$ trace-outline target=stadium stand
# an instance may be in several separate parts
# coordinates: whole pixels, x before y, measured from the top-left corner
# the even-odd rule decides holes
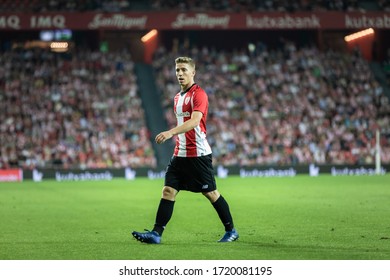
[[[142,10],[146,11],[155,10],[161,11],[168,10],[193,11],[231,11],[235,12],[250,11],[279,11],[283,12],[306,11],[346,11],[379,10],[388,11],[390,8],[390,4],[389,0],[381,0],[376,2],[359,0],[305,0],[296,1],[282,0],[228,0],[184,0],[180,1],[170,0],[109,0],[45,0],[41,1],[35,0],[2,0],[0,4],[0,12],[37,12],[60,11],[98,11],[109,12],[138,11]]]
[[[229,1],[199,0],[170,1],[154,0],[151,5],[154,10],[170,10],[172,9],[184,11],[208,11],[212,10],[217,11],[230,11],[234,12],[255,11],[279,11],[283,12],[306,11],[322,10],[351,11],[361,10],[362,8],[358,0],[334,0],[322,1],[320,0],[316,1],[302,0],[298,1],[280,0],[269,0],[265,1],[259,0],[233,0]]]
[[[209,92],[210,108],[208,132],[216,163],[228,165],[329,163],[336,164],[368,164],[374,162],[375,131],[378,127],[382,132],[382,163],[390,163],[390,105],[381,87],[373,78],[367,63],[357,55],[349,55],[329,51],[322,53],[315,48],[298,49],[291,43],[287,43],[282,50],[259,49],[255,52],[239,51],[232,53],[194,48],[184,51],[198,60],[198,74],[197,81]],[[134,65],[128,53],[75,52],[71,58],[37,49],[9,51],[0,55],[0,62],[3,66],[0,70],[1,99],[0,110],[1,167],[75,167],[79,168],[141,166],[156,167],[156,161],[150,140],[150,134],[146,125],[133,69]],[[157,78],[157,83],[163,94],[161,100],[169,127],[176,124],[171,105],[173,94],[178,90],[172,63],[179,52],[168,52],[161,47],[156,54],[154,66]]]
[[[299,47],[288,41],[279,49],[271,49],[260,42],[254,51],[242,50],[230,51],[195,46],[169,51],[162,46],[156,51],[153,65],[166,120],[170,128],[177,123],[172,111],[172,98],[178,89],[173,64],[175,57],[187,54],[196,59],[199,73],[195,80],[209,93],[210,105],[208,127],[209,141],[213,148],[215,164],[234,165],[291,165],[315,163],[320,164],[373,164],[375,157],[375,132],[378,128],[382,132],[381,145],[381,158],[383,163],[390,163],[390,104],[383,87],[374,77],[368,63],[358,53],[349,54],[320,50],[314,47]],[[128,51],[102,53],[86,49],[82,51],[76,50],[70,54],[57,54],[41,49],[13,49],[0,54],[0,168],[22,167],[31,169],[36,167],[85,168],[114,167],[157,167],[156,148],[151,142],[151,127],[146,121],[134,62]],[[65,0],[3,0],[0,4],[0,12],[28,12],[75,11],[114,12],[143,10],[216,11],[242,12],[249,11],[333,11],[390,10],[390,0],[382,0],[377,2],[352,0],[302,0],[298,1],[278,0],[232,0],[228,1],[198,0],[169,1],[153,0],[143,1]],[[385,71],[390,85],[390,50],[381,66]]]
[[[210,101],[208,135],[216,164],[233,165],[274,164],[283,165],[308,164],[314,162],[318,164],[373,164],[375,157],[375,129],[381,129],[382,160],[385,164],[390,162],[390,108],[388,98],[384,95],[381,85],[374,79],[367,62],[357,54],[353,55],[338,53],[333,51],[321,52],[315,47],[298,49],[293,43],[287,42],[281,50],[268,50],[264,47],[252,53],[245,50],[231,53],[211,50],[205,47],[168,52],[161,47],[156,54],[154,65],[157,75],[157,82],[162,91],[161,97],[167,121],[171,127],[175,124],[175,118],[171,109],[173,94],[178,91],[173,65],[174,57],[185,54],[194,57],[198,64],[198,75],[195,80],[208,92]]]
[[[156,166],[156,161],[150,140],[149,132],[145,124],[144,113],[138,93],[136,78],[133,70],[134,64],[128,51],[108,53],[89,51],[76,51],[69,57],[40,49],[19,49],[0,54],[0,126],[0,168],[22,167],[27,168],[41,167],[82,168]]]

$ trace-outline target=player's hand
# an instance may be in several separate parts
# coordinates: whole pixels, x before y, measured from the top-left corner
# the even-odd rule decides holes
[[[169,131],[165,131],[160,133],[155,137],[155,141],[158,145],[159,144],[165,143],[164,142],[172,137],[172,135]]]

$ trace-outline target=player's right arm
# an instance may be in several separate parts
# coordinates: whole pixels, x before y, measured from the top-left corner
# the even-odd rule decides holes
[[[190,119],[186,121],[182,124],[171,129],[167,131],[164,131],[160,133],[155,137],[155,141],[158,145],[163,143],[167,140],[171,138],[175,135],[181,134],[189,131],[193,129],[199,125],[203,115],[203,113],[199,111],[193,111]]]

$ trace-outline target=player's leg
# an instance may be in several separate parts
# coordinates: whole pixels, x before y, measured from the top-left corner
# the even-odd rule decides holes
[[[152,231],[140,232],[132,231],[132,235],[139,241],[146,243],[157,244],[161,242],[161,237],[166,226],[170,219],[171,219],[174,207],[175,198],[179,190],[180,182],[180,173],[178,172],[177,165],[178,165],[177,158],[173,157],[169,163],[165,177],[165,183],[162,192],[162,196],[159,203],[156,215],[155,223]]]
[[[161,237],[166,226],[172,216],[176,194],[178,193],[178,191],[168,186],[164,186],[161,199],[157,210],[155,222],[154,226],[152,231],[139,232],[133,231],[132,234],[138,241],[151,244],[159,244],[161,241]]]
[[[162,197],[159,204],[156,216],[156,218],[153,230],[154,231],[156,232],[161,236],[165,228],[172,216],[174,207],[175,199],[176,196],[178,192],[177,190],[173,188],[168,186],[164,186],[162,193]]]
[[[225,233],[223,237],[218,241],[221,242],[229,242],[237,240],[240,237],[234,227],[233,219],[231,214],[229,206],[227,202],[224,198],[218,191],[219,190],[214,190],[214,191],[203,193],[204,196],[208,198],[208,199],[212,204],[225,228]]]
[[[210,155],[200,157],[191,159],[191,163],[193,164],[192,173],[193,178],[192,183],[196,187],[195,191],[200,190],[205,197],[211,202],[225,228],[225,236],[218,241],[222,242],[233,241],[238,239],[238,234],[234,228],[233,219],[227,202],[217,189],[216,184],[212,162],[212,156]]]

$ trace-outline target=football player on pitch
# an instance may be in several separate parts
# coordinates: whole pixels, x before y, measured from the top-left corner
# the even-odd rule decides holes
[[[237,240],[239,237],[238,233],[234,227],[233,220],[228,204],[221,194],[217,191],[212,162],[212,151],[206,139],[206,124],[208,109],[208,97],[205,91],[198,85],[194,82],[195,70],[195,63],[190,57],[179,57],[175,60],[176,68],[176,74],[181,90],[174,98],[174,112],[177,118],[177,126],[169,130],[159,133],[155,138],[156,143],[161,144],[177,135],[176,144],[173,156],[168,165],[165,176],[165,180],[161,198],[156,215],[155,223],[152,231],[140,232],[133,231],[132,234],[138,241],[151,244],[159,244],[164,230],[172,215],[176,196],[180,190],[184,190],[203,194],[212,204],[225,228],[225,232],[219,242],[231,242]]]

